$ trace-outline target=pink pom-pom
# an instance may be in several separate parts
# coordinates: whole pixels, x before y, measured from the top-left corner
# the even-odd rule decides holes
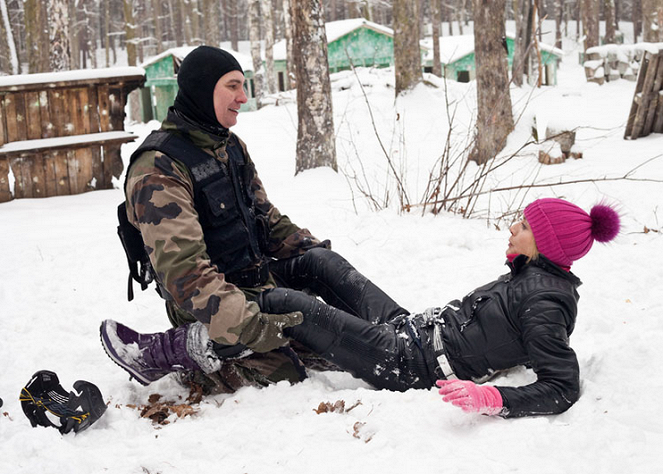
[[[592,221],[592,228],[591,230],[592,236],[596,241],[604,243],[612,240],[618,235],[620,228],[620,217],[616,210],[605,204],[598,204],[593,207],[590,212],[590,216]]]

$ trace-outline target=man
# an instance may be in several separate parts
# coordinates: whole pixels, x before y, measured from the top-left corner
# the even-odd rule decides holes
[[[246,102],[243,69],[232,55],[218,48],[199,46],[184,59],[178,73],[178,94],[160,130],[152,133],[132,155],[126,179],[126,215],[130,224],[139,230],[161,295],[166,301],[167,312],[173,328],[163,333],[140,334],[114,321],[104,321],[101,328],[103,346],[110,357],[142,384],[146,385],[173,371],[203,372],[224,390],[232,391],[248,383],[265,383],[285,379],[296,381],[303,377],[303,370],[292,350],[284,347],[283,328],[302,322],[300,313],[273,315],[262,313],[254,300],[261,291],[277,285],[268,263],[302,254],[313,247],[329,247],[329,242],[316,240],[307,229],[299,228],[270,203],[244,143],[228,129],[236,124],[241,105]],[[283,274],[285,285],[289,277]]]

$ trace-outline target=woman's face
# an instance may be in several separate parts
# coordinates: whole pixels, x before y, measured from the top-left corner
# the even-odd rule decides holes
[[[510,227],[511,236],[509,239],[509,244],[506,253],[507,255],[512,254],[521,254],[532,258],[536,252],[536,246],[533,234],[528,222],[523,218],[521,221],[517,222]]]

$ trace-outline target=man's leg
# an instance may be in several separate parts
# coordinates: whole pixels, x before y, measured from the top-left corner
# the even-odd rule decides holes
[[[321,297],[330,305],[352,314],[372,323],[379,324],[390,320],[396,316],[409,313],[357,270],[341,256],[333,251],[321,248],[316,248],[310,250],[301,256],[274,262],[270,266],[270,270],[287,286],[298,290],[309,289]]]

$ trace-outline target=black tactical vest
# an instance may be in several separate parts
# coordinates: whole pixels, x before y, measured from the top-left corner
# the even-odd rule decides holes
[[[267,280],[268,272],[263,256],[268,236],[267,216],[261,213],[255,204],[255,196],[251,188],[251,183],[255,175],[255,169],[245,158],[241,145],[234,135],[230,136],[226,149],[228,156],[228,163],[223,163],[194,145],[189,139],[174,133],[160,130],[152,132],[131,156],[129,168],[142,153],[151,150],[159,151],[184,164],[190,172],[194,187],[194,207],[198,214],[210,260],[227,279],[236,285],[248,287],[261,285]]]

